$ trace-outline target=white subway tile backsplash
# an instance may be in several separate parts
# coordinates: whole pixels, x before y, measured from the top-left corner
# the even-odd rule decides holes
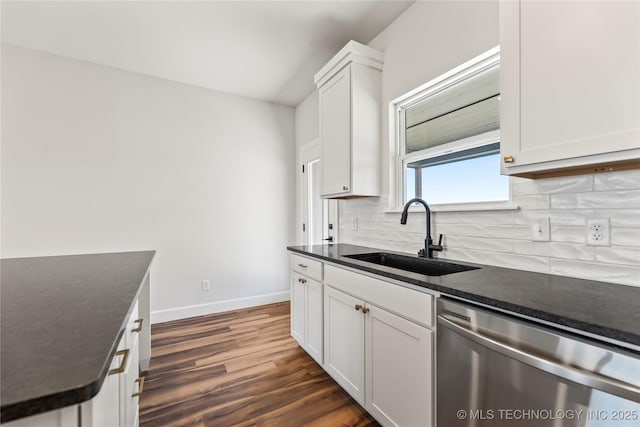
[[[640,229],[629,228],[619,227],[612,227],[611,232],[611,245],[628,246],[636,247],[640,247]]]
[[[445,252],[435,254],[440,258],[482,263],[492,265],[640,286],[640,170],[624,172],[533,180],[511,177],[513,203],[519,206],[520,210],[506,211],[437,212],[432,214],[432,236],[436,241],[440,232],[444,234]],[[343,242],[415,254],[423,245],[425,222],[423,212],[411,213],[407,225],[400,225],[400,213],[385,213],[388,207],[387,197],[340,200],[340,214],[344,224],[340,234]],[[611,218],[611,247],[586,246],[586,224],[587,218]],[[549,216],[551,227],[551,242],[532,242],[531,227],[534,219]],[[358,230],[351,230],[352,220],[357,217],[359,224]]]
[[[447,251],[440,257],[446,259],[458,260],[478,263],[509,268],[513,268],[539,272],[548,272],[549,260],[544,257],[526,256],[515,254],[496,252],[481,251],[475,250],[462,250],[454,248],[449,251]]]
[[[495,225],[500,224],[514,224],[514,212],[510,211],[504,212],[500,211],[494,212],[488,211],[490,212],[460,212],[457,219],[459,223],[474,224],[491,224]]]
[[[469,224],[438,224],[438,232],[447,235],[453,235],[475,237],[485,237],[485,227],[481,225]]]
[[[564,242],[571,243],[586,244],[586,233],[587,235],[586,224],[584,227],[568,226],[555,226],[551,225],[551,241],[556,242]]]
[[[556,178],[535,180],[523,180],[512,183],[512,192],[513,196],[541,194],[569,193],[591,191],[593,188],[593,177],[589,175],[582,175],[584,176]]]
[[[531,210],[527,211],[520,211],[514,216],[514,224],[532,224],[538,218],[545,217],[549,217],[551,225],[557,225],[586,226],[587,218],[595,216],[593,210]]]
[[[627,171],[623,171],[614,173],[606,173],[595,175],[595,181],[594,188],[596,191],[607,190],[630,189],[640,189],[640,170],[631,170]]]
[[[485,236],[489,238],[503,238],[523,240],[530,240],[532,234],[531,227],[524,225],[506,225],[502,226],[498,225],[486,225],[482,227],[485,233]]]
[[[460,218],[460,213],[456,212],[437,212],[432,214],[432,221],[437,223],[441,223],[452,224],[461,222],[459,216]]]
[[[538,209],[550,209],[550,195],[535,195],[521,196],[513,195],[512,198],[513,203],[518,206],[521,210]]]
[[[595,258],[594,247],[578,244],[549,242],[532,242],[516,241],[514,244],[514,252],[518,254],[558,258],[572,260],[593,261]]]
[[[551,195],[551,209],[571,209],[610,208],[623,208],[640,206],[640,190],[617,190],[615,191],[608,191],[585,193]]]
[[[550,273],[593,280],[617,283],[636,286],[640,286],[640,269],[636,268],[609,264],[601,263],[590,263],[577,261],[573,261],[550,259]]]
[[[610,264],[621,264],[626,265],[640,269],[640,247],[610,246],[612,247],[599,247],[595,248],[595,260],[599,262]]]
[[[612,227],[617,227],[640,228],[640,207],[635,209],[598,209],[593,211],[593,217],[601,217],[610,218]]]
[[[492,239],[468,237],[463,237],[452,235],[446,235],[443,239],[445,250],[448,251],[454,249],[468,249],[483,250],[495,252],[509,253],[514,252],[514,241],[509,239]]]

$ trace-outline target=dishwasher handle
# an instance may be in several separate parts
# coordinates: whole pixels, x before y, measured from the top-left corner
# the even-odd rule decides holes
[[[627,399],[640,402],[640,389],[634,385],[620,381],[594,373],[563,365],[556,362],[524,351],[482,334],[467,327],[458,319],[442,313],[438,318],[438,323],[443,326],[481,345],[508,357],[549,373],[588,387],[606,392]]]

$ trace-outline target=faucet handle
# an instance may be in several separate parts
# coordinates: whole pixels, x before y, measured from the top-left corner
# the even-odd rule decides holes
[[[443,251],[442,241],[443,237],[443,234],[440,234],[439,237],[438,245],[434,244],[429,245],[429,248],[433,251]]]

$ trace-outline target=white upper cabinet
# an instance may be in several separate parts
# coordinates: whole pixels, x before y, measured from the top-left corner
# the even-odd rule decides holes
[[[319,91],[319,128],[322,151],[322,160],[321,195],[325,198],[343,198],[380,195],[380,97],[382,58],[381,53],[364,45],[351,41],[315,75],[315,82]]]
[[[607,171],[640,166],[640,2],[634,1],[522,1],[502,0],[501,5],[501,149],[503,174],[539,177]]]

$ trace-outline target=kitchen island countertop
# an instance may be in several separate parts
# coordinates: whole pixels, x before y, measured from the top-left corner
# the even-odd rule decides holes
[[[0,265],[1,321],[1,421],[5,422],[86,401],[95,396],[101,387],[130,313],[147,276],[155,251],[2,259]]]

